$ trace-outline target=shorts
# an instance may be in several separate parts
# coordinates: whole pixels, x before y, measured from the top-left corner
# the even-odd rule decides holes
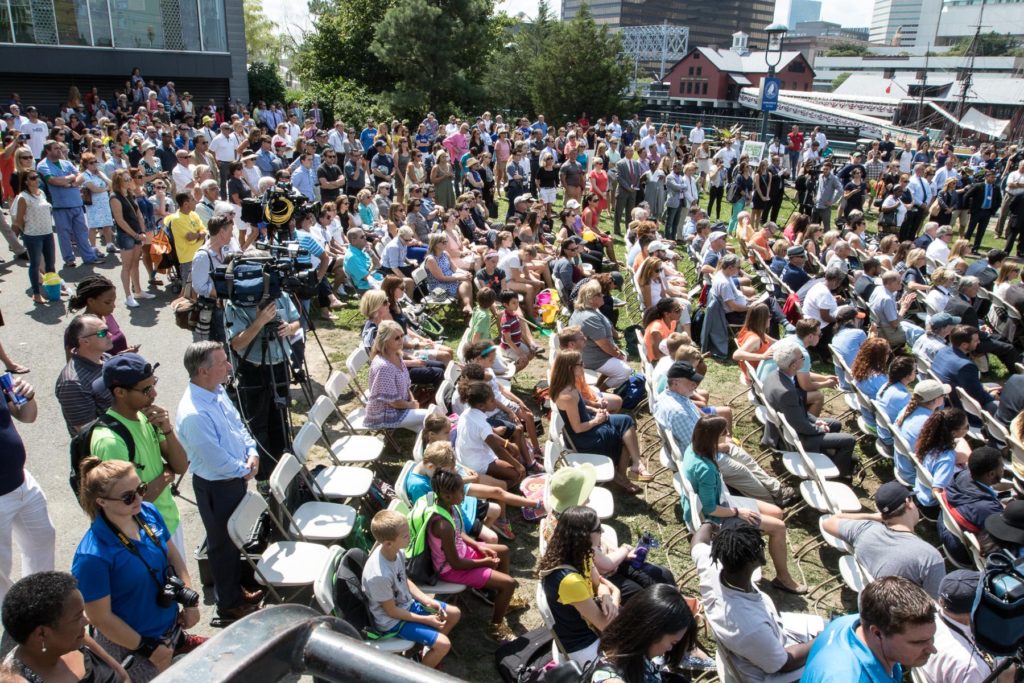
[[[706,406],[701,409],[702,413],[706,415],[713,415],[711,416],[717,415],[717,411],[715,407],[710,406]]]
[[[492,416],[487,417],[488,424],[493,428],[506,428],[506,434],[501,438],[511,438],[516,426],[508,417],[504,412],[500,412]]]
[[[490,505],[488,499],[477,498],[476,503],[475,517],[470,523],[467,532],[472,538],[477,538],[482,530],[486,518],[489,511]]]
[[[461,584],[471,588],[483,589],[488,582],[492,572],[492,568],[488,567],[476,567],[472,569],[464,570],[451,569],[450,567],[439,573],[439,578],[443,581]],[[466,550],[465,559],[476,560],[485,557],[472,547],[466,546]]]
[[[398,625],[389,630],[386,635],[392,635],[431,648],[436,642],[439,631],[427,625],[413,622],[401,621]],[[415,599],[407,610],[414,614],[427,616],[435,613]],[[448,605],[439,601],[443,609]]]
[[[141,244],[121,229],[117,229],[115,232],[115,244],[119,250],[130,250]]]

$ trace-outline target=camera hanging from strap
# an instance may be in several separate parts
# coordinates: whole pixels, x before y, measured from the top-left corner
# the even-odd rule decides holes
[[[141,561],[156,584],[159,592],[164,589],[164,581],[143,557],[131,539],[117,527],[109,521],[106,516],[101,514],[104,521],[123,546],[127,550]],[[137,516],[131,517],[139,527],[154,544],[161,549],[165,557],[169,561],[168,554],[165,545],[148,524],[143,521]]]

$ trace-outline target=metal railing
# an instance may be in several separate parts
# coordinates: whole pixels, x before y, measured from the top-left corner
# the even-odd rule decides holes
[[[400,656],[381,652],[361,641],[356,630],[342,620],[321,614],[306,606],[288,604],[267,607],[233,624],[176,663],[155,679],[156,683],[248,683],[254,681],[269,683],[290,676],[306,674],[333,683],[460,683],[458,679],[428,668]]]

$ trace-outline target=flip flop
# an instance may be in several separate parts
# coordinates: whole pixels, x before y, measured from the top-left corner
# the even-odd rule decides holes
[[[6,371],[12,374],[26,374],[30,372],[30,368],[23,366],[19,365],[15,365],[12,367],[6,367]]]
[[[796,588],[791,588],[782,583],[777,577],[771,580],[769,585],[784,592],[796,595],[804,595],[808,593],[808,589],[806,585],[798,584]]]

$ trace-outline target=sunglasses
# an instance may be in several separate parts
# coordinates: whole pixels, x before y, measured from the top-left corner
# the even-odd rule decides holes
[[[107,337],[109,333],[109,328],[102,328],[93,333],[82,335],[82,339],[94,336],[98,338],[102,339]]]
[[[135,387],[122,387],[129,391],[133,391],[141,393],[146,396],[151,396],[153,392],[156,388],[158,383],[158,379],[154,378],[153,384],[148,386],[143,389],[139,389]]]
[[[148,491],[148,483],[141,483],[135,490],[129,491],[123,494],[119,497],[103,497],[104,500],[119,501],[126,505],[132,505],[138,497],[143,499]]]

